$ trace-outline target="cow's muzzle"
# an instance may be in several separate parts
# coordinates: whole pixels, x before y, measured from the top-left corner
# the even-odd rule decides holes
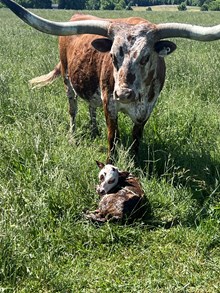
[[[136,97],[135,93],[132,89],[128,88],[122,88],[118,90],[115,90],[114,93],[114,99],[121,102],[122,103],[130,103],[135,101],[135,97]]]

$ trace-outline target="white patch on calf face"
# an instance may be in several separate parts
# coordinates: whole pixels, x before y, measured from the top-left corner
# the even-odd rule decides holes
[[[118,168],[110,164],[108,164],[104,166],[104,167],[100,172],[98,177],[99,177],[100,184],[97,187],[97,191],[99,195],[104,195],[106,194],[113,188],[118,184],[119,175],[119,171]]]

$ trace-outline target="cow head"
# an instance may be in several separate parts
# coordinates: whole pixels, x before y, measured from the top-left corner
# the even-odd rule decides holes
[[[118,24],[114,24],[116,25],[115,31],[112,27],[112,39],[102,38],[98,38],[92,42],[93,47],[101,52],[109,52],[111,57],[114,70],[113,72],[115,84],[113,94],[113,98],[123,103],[129,103],[139,99],[139,100],[147,94],[146,86],[147,88],[149,86],[155,74],[158,64],[158,58],[162,57],[162,58],[173,52],[177,48],[174,43],[167,41],[161,41],[154,37],[153,29],[152,25],[147,26],[142,24],[133,26],[129,24],[121,24],[119,31],[117,28]]]

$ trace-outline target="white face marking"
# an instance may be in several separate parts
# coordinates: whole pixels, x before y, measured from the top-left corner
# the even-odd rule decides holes
[[[119,171],[118,168],[110,164],[108,164],[104,166],[104,167],[100,172],[98,176],[99,178],[100,183],[97,187],[97,191],[99,195],[103,195],[107,194],[110,190],[118,184],[119,175]]]
[[[115,38],[111,50],[112,61],[114,65],[114,71],[113,71],[115,83],[113,97],[116,100],[122,103],[126,103],[130,104],[131,102],[138,101],[141,99],[146,98],[149,84],[150,81],[146,82],[149,74],[153,77],[152,73],[156,72],[158,58],[158,54],[154,51],[153,42],[150,37],[146,37],[146,33],[143,35],[137,28],[137,33],[133,33],[133,37],[131,37],[128,41],[126,33],[124,36],[120,35]]]

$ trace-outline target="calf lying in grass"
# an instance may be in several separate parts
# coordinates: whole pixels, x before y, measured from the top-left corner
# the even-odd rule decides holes
[[[119,171],[117,167],[109,164],[105,165],[102,163],[97,161],[97,165],[101,170],[99,174],[99,183],[96,190],[100,197],[101,198],[99,204],[98,209],[92,212],[87,212],[86,218],[99,222],[105,222],[110,220],[114,220],[131,221],[138,218],[142,218],[147,211],[146,207],[148,206],[144,193],[141,187],[138,179],[126,171]]]

